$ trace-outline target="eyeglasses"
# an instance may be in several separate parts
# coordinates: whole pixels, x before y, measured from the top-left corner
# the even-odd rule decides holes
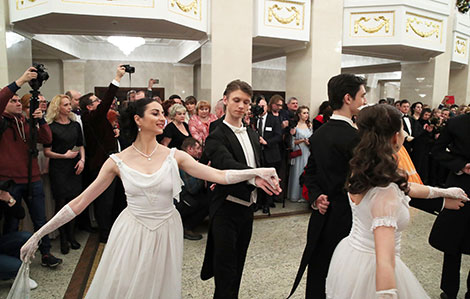
[[[92,99],[91,104],[92,104],[96,102],[101,102],[101,99],[97,98],[93,100]]]
[[[39,100],[39,103],[44,104],[48,102],[45,100]]]

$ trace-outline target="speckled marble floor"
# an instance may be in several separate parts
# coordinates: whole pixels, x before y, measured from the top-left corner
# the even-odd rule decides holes
[[[260,299],[285,298],[289,293],[300,259],[304,247],[309,214],[303,214],[294,216],[259,219],[254,222],[254,231],[247,258],[240,294],[240,299],[251,298]],[[438,299],[440,294],[439,285],[442,260],[442,253],[430,247],[427,242],[428,235],[435,217],[431,215],[412,209],[412,223],[403,236],[401,257],[416,276],[432,299]],[[213,291],[213,280],[205,281],[200,281],[199,274],[205,247],[206,233],[202,241],[184,241],[183,289],[182,298],[211,298]],[[37,290],[32,291],[32,299],[39,298],[62,298],[73,271],[73,267],[68,271],[68,265],[78,261],[78,255],[75,259],[70,253],[67,257],[67,263],[56,270],[52,271],[33,264],[32,275],[40,285]],[[464,256],[462,262],[461,288],[464,288],[464,278],[470,266],[470,256]],[[305,278],[292,298],[304,298]],[[9,287],[4,283],[0,283],[0,298],[5,298]],[[459,293],[459,298],[463,299],[465,288]],[[85,244],[86,235],[81,236],[81,243]],[[200,230],[204,232],[205,228],[201,226]],[[79,254],[75,250],[73,255]]]

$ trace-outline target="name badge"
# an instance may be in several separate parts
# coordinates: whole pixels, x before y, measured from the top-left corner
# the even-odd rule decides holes
[[[272,131],[272,127],[265,127],[265,131]]]

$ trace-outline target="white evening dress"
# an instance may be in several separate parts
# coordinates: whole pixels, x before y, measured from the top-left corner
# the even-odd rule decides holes
[[[352,211],[353,219],[352,228],[348,237],[344,238],[335,249],[330,265],[326,282],[326,288],[327,298],[342,299],[360,299],[375,298],[376,288],[376,259],[373,229],[382,226],[395,227],[395,276],[399,299],[421,299],[429,297],[413,274],[400,258],[400,249],[401,233],[407,226],[409,222],[409,197],[404,194],[394,182],[385,187],[375,187],[369,190],[358,205],[349,200]]]
[[[128,166],[115,155],[110,155],[118,166],[127,198],[127,206],[115,221],[98,267],[86,296],[87,299],[133,298],[166,299],[181,298],[181,284],[183,249],[183,229],[180,216],[173,203],[173,198],[178,198],[182,183],[179,173],[178,166],[173,156],[176,149],[172,149],[159,170],[151,174],[144,174]]]

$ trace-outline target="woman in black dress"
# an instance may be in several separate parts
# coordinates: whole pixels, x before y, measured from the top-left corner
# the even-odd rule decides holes
[[[71,110],[71,105],[70,98],[65,95],[58,95],[53,98],[47,111],[46,119],[52,132],[53,139],[52,144],[44,145],[44,152],[46,156],[50,158],[49,169],[49,173],[53,197],[56,203],[56,212],[60,210],[63,206],[80,194],[82,190],[81,173],[83,171],[85,160],[85,155],[81,130],[79,123],[75,121],[75,117]],[[76,241],[74,231],[74,223],[71,222],[59,229],[60,235],[61,252],[66,255],[69,251],[69,242],[72,249],[76,249],[80,248],[80,244]]]
[[[180,104],[176,104],[171,107],[169,111],[169,115],[172,121],[165,128],[163,134],[163,138],[161,144],[171,148],[175,147],[180,150],[183,142],[187,137],[191,137],[188,124],[185,122],[186,108]]]

